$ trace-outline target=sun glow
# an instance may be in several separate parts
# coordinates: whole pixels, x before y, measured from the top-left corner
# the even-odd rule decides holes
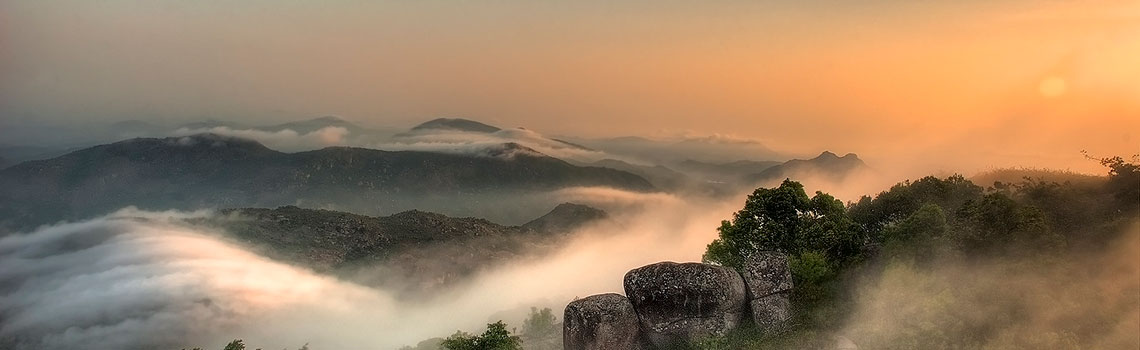
[[[1063,95],[1068,91],[1068,87],[1065,79],[1055,76],[1051,76],[1042,80],[1038,85],[1038,89],[1042,96],[1049,98],[1055,98]]]

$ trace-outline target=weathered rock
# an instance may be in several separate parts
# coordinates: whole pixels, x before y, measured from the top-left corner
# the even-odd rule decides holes
[[[611,293],[591,296],[573,301],[566,306],[564,314],[564,332],[563,347],[567,350],[625,350],[638,349],[641,340],[637,314],[629,300],[624,296],[618,294]]]
[[[745,260],[741,273],[747,286],[750,298],[758,298],[772,294],[791,291],[793,287],[792,277],[788,264],[788,259],[785,254],[771,251],[764,251],[756,254],[750,258]]]
[[[756,326],[765,331],[774,331],[783,327],[791,315],[789,295],[793,287],[792,277],[788,264],[787,256],[777,252],[761,252],[745,261],[741,273],[747,287],[749,303],[753,320]]]
[[[624,289],[639,317],[643,332],[648,340],[659,349],[668,349],[688,344],[705,337],[724,334],[739,325],[746,310],[746,293],[744,283],[739,273],[731,269],[707,264],[662,262],[631,270],[624,277]]]
[[[771,332],[779,330],[784,327],[791,316],[791,304],[789,298],[786,294],[774,294],[756,299],[750,300],[749,303],[754,323],[759,329],[765,332]]]

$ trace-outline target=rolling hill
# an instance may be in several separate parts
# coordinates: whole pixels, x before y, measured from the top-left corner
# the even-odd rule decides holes
[[[216,227],[242,243],[271,258],[339,276],[359,282],[386,288],[406,297],[421,296],[464,281],[479,271],[511,260],[540,255],[557,247],[570,231],[582,225],[608,217],[604,211],[577,204],[563,203],[541,217],[521,226],[504,226],[479,218],[457,218],[435,213],[413,210],[386,216],[368,216],[328,210],[305,209],[293,206],[284,206],[273,209],[257,208],[226,209],[205,219],[193,219],[194,223]]]
[[[366,214],[388,214],[410,209],[439,211],[452,215],[472,215],[513,222],[538,216],[532,204],[490,200],[496,195],[545,192],[574,186],[601,186],[636,191],[654,191],[654,186],[639,176],[614,169],[576,166],[517,145],[504,146],[503,152],[485,155],[472,155],[406,151],[393,152],[359,148],[333,147],[300,153],[285,153],[272,150],[254,141],[211,134],[201,134],[183,137],[134,139],[80,150],[56,158],[22,163],[0,171],[0,224],[15,229],[61,220],[93,216],[131,205],[150,210],[295,205],[316,208],[331,208]]]

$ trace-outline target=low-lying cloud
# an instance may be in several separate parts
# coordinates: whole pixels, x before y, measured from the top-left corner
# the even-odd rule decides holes
[[[257,141],[272,149],[283,151],[301,151],[318,149],[333,146],[350,146],[349,132],[346,128],[330,126],[306,133],[300,133],[291,129],[285,129],[277,131],[269,131],[257,129],[236,129],[224,126],[218,127],[193,129],[189,128],[180,128],[173,132],[173,136],[184,136],[202,133],[212,133],[227,136],[244,138]]]
[[[207,212],[147,212],[129,209],[86,221],[49,226],[0,240],[0,319],[0,346],[16,349],[73,349],[217,347],[234,338],[246,339],[247,344],[267,348],[297,347],[308,342],[315,348],[394,348],[436,336],[445,336],[459,329],[477,331],[496,313],[518,325],[510,311],[536,306],[560,308],[574,298],[602,292],[621,292],[621,276],[629,269],[660,260],[698,260],[706,242],[712,238],[717,222],[731,213],[731,205],[643,197],[588,188],[577,194],[580,199],[592,198],[596,203],[623,203],[625,214],[581,229],[565,248],[555,253],[488,270],[467,284],[423,303],[398,300],[389,293],[321,275],[257,255],[225,239],[224,233],[187,224],[185,218],[213,215]]]
[[[491,268],[466,283],[424,301],[401,300],[386,290],[366,287],[265,258],[225,238],[225,233],[187,224],[211,212],[148,212],[129,209],[86,221],[49,226],[0,240],[0,349],[89,349],[219,347],[233,338],[241,338],[254,347],[295,348],[308,342],[315,349],[392,349],[462,330],[475,331],[500,318],[517,327],[530,306],[561,308],[576,297],[622,291],[622,277],[629,269],[660,261],[699,261],[707,243],[716,237],[715,227],[740,207],[742,194],[728,199],[682,198],[666,194],[633,193],[603,188],[573,188],[551,193],[558,198],[606,208],[614,217],[582,227],[558,251]],[[1002,336],[992,338],[994,347],[1044,333],[1063,343],[1066,335],[1049,333],[1051,323],[1074,322],[1100,327],[1100,349],[1135,343],[1137,285],[1140,280],[1134,261],[1140,243],[1140,227],[1136,226],[1106,254],[1090,253],[1086,260],[1010,280],[999,278],[1001,265],[947,265],[922,278],[904,268],[889,268],[883,276],[869,277],[860,289],[850,325],[838,333],[859,345],[898,344],[920,324],[938,325],[948,308],[975,313],[978,322],[987,321],[987,310],[997,307],[1025,307],[1020,318],[989,328]]]
[[[992,258],[975,261],[941,260],[927,270],[896,261],[889,263],[881,275],[863,279],[864,283],[856,288],[856,307],[850,321],[840,334],[862,348],[906,348],[941,349],[957,343],[982,349],[1134,349],[1140,346],[1140,268],[1136,261],[1140,253],[1140,222],[1131,225],[1115,240],[1106,244],[1104,250],[1067,255],[1064,259]]]
[[[586,162],[590,162],[612,157],[603,152],[581,147],[556,140],[530,130],[519,128],[517,129],[505,129],[490,133],[472,132],[445,130],[436,130],[414,131],[402,134],[385,142],[369,145],[372,148],[396,151],[402,150],[470,154],[482,154],[500,147],[506,143],[516,143],[546,155],[566,160]]]

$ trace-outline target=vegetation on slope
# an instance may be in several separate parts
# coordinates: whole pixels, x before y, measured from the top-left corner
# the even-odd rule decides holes
[[[1028,178],[1018,183],[997,182],[985,189],[958,175],[943,179],[932,177],[901,183],[884,192],[845,206],[823,192],[809,197],[798,182],[787,180],[775,189],[758,189],[748,198],[743,209],[719,227],[720,237],[708,246],[705,261],[736,267],[743,256],[762,250],[778,250],[792,255],[791,265],[796,285],[793,296],[797,315],[787,333],[765,339],[747,328],[697,346],[706,349],[753,349],[824,348],[833,345],[837,336],[861,347],[879,349],[1024,349],[1135,348],[1140,341],[1128,328],[1137,324],[1136,311],[1140,306],[1140,287],[1136,267],[1119,260],[1135,258],[1135,223],[1140,217],[1140,168],[1136,159],[1110,158],[1098,159],[1110,172],[1095,186]]]

